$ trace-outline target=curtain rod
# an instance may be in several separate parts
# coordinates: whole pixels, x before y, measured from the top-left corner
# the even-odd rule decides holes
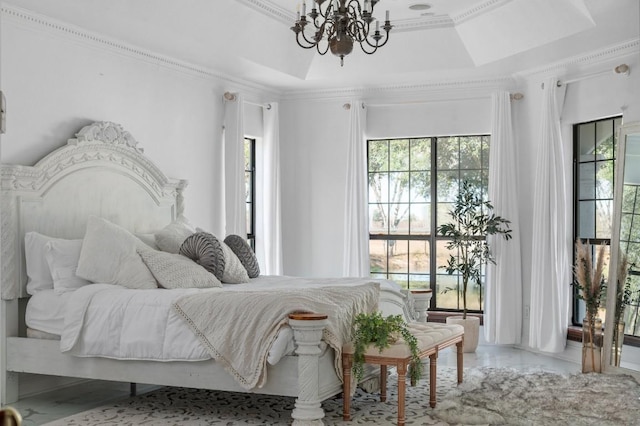
[[[363,108],[366,104],[366,107],[384,107],[388,106],[409,105],[417,105],[438,102],[448,102],[460,100],[467,100],[486,99],[492,97],[489,95],[479,95],[475,96],[470,96],[460,99],[454,99],[420,100],[410,101],[412,100],[383,103],[369,103],[363,102]],[[513,102],[513,100],[520,100],[524,98],[524,94],[520,92],[516,92],[514,93],[510,93],[510,98]]]
[[[256,106],[270,110],[272,107],[270,103],[264,104],[254,102],[245,100],[244,99],[242,103]],[[224,100],[227,101],[236,101],[238,96],[234,93],[229,92],[225,92],[223,96]]]
[[[601,71],[595,72],[571,79],[563,80],[559,80],[557,83],[557,87],[561,87],[562,85],[566,85],[577,82],[600,76],[611,73],[607,70],[603,70]],[[630,74],[630,67],[626,64],[620,64],[613,69],[614,74],[621,74],[627,76]],[[541,84],[541,88],[544,89],[544,82]]]

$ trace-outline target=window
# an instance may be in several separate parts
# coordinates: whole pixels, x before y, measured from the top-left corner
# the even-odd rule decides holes
[[[574,241],[580,239],[594,245],[593,251],[597,251],[597,245],[604,243],[610,245],[612,228],[614,181],[616,142],[615,138],[621,125],[622,117],[613,117],[594,121],[576,124],[573,128],[574,150]],[[574,289],[573,318],[573,324],[581,324],[585,313],[584,302],[577,297],[577,289]],[[609,270],[605,270],[605,280]],[[604,318],[604,312],[601,312],[601,318]],[[604,303],[600,308],[604,311]]]
[[[372,276],[391,279],[408,289],[432,288],[432,309],[461,310],[460,277],[448,274],[442,268],[449,256],[445,238],[435,235],[435,228],[449,221],[447,213],[463,180],[469,180],[486,194],[488,181],[489,143],[490,137],[486,135],[472,136],[430,137],[423,138],[372,140],[368,141],[368,152],[370,271]],[[483,291],[481,285],[469,288],[468,308],[473,311],[481,311],[483,307]]]
[[[245,175],[246,201],[246,218],[247,240],[252,249],[255,251],[255,169],[255,139],[245,138],[244,141]]]

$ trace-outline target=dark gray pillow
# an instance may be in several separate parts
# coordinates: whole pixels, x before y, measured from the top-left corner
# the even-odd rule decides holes
[[[240,236],[231,234],[227,236],[224,241],[231,249],[238,258],[246,270],[250,278],[255,278],[260,275],[260,271],[258,261],[253,251],[245,239]]]
[[[212,234],[205,232],[196,232],[185,239],[179,250],[179,254],[187,257],[204,267],[208,271],[215,275],[218,280],[222,280],[223,275],[225,268],[225,260],[222,246],[218,239]]]

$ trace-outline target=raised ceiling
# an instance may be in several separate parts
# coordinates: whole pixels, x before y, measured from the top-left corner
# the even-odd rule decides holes
[[[200,67],[222,75],[283,91],[391,87],[418,85],[441,81],[468,81],[507,77],[614,46],[639,40],[639,0],[380,0],[373,15],[382,18],[388,9],[394,26],[389,43],[372,56],[358,50],[346,57],[344,67],[340,67],[339,59],[329,54],[321,56],[313,51],[299,48],[290,29],[300,0],[8,0],[2,4],[35,12],[94,33]]]

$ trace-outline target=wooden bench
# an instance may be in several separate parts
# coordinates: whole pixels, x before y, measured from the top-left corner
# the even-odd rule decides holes
[[[409,323],[409,329],[418,341],[419,354],[420,360],[429,357],[430,361],[429,376],[430,390],[429,403],[432,408],[436,406],[436,389],[437,359],[439,351],[444,348],[455,345],[457,349],[457,382],[461,383],[463,379],[463,351],[464,331],[462,326],[436,323]],[[395,366],[397,370],[398,382],[398,426],[405,426],[405,404],[406,378],[411,359],[410,348],[402,340],[381,351],[371,345],[364,354],[364,362],[368,364],[380,365],[380,398],[382,402],[386,402],[386,394],[387,366]],[[342,357],[343,371],[343,418],[346,422],[351,419],[350,411],[351,393],[351,379],[353,363],[353,347],[350,343],[343,347]]]

